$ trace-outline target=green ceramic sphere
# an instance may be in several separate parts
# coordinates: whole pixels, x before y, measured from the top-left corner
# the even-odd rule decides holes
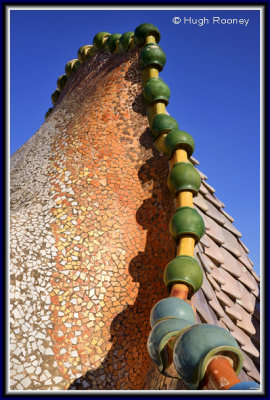
[[[171,319],[162,320],[157,323],[153,328],[150,333],[147,343],[147,347],[149,354],[151,358],[157,365],[161,373],[167,368],[166,358],[166,354],[164,354],[165,347],[169,340],[174,337],[179,335],[192,326],[190,322],[183,319],[173,318],[169,318]]]
[[[195,324],[195,316],[192,308],[189,303],[186,302],[177,297],[169,297],[159,301],[152,309],[150,315],[150,323],[152,328],[157,322],[163,319],[173,318],[177,318],[186,320],[190,322],[191,324]]]
[[[236,341],[230,333],[230,332],[218,326],[209,324],[202,324],[200,325],[196,325],[184,332],[182,336],[177,339],[174,347],[173,358],[175,367],[180,378],[192,389],[197,389],[204,376],[207,365],[211,357],[221,353],[231,358],[234,362],[234,369],[237,375],[241,370],[243,361],[243,357]]]
[[[80,66],[81,65],[78,59],[72,59],[74,60],[70,60],[65,66],[65,72],[68,77],[72,75]]]
[[[157,27],[151,24],[147,23],[143,23],[136,28],[134,34],[135,34],[135,38],[136,44],[138,44],[140,47],[144,45],[145,44],[145,40],[147,36],[151,35],[155,37],[157,44],[160,40],[160,36],[161,37],[160,33]]]
[[[56,102],[60,95],[60,93],[59,89],[57,89],[52,93],[51,98],[52,103],[54,106]]]
[[[195,146],[194,140],[192,136],[186,132],[181,130],[174,130],[169,132],[166,138],[165,143],[168,149],[169,155],[169,157],[171,157],[176,149],[181,148],[187,151],[188,158],[192,155],[194,150]]]
[[[147,67],[156,67],[161,72],[166,62],[166,56],[164,52],[161,47],[157,44],[149,44],[144,47],[140,54],[141,66],[141,68],[144,69]]]
[[[89,59],[91,57],[93,46],[89,45],[85,45],[80,47],[77,54],[79,62],[82,63],[86,62],[88,58]]]
[[[117,33],[109,36],[105,44],[104,48],[105,50],[110,52],[113,53],[116,48],[117,41],[121,38],[121,34],[117,34]]]
[[[189,162],[180,162],[175,164],[172,168],[168,177],[167,183],[170,190],[172,190],[175,194],[180,191],[189,190],[193,192],[193,195],[196,195],[198,191],[201,184],[201,178],[197,169]],[[166,138],[165,141],[166,143]]]
[[[167,114],[156,114],[154,118],[152,123],[151,130],[152,134],[156,137],[157,137],[164,133],[168,133],[170,131],[174,131],[179,129],[178,123],[174,118]]]
[[[96,48],[100,50],[104,48],[103,47],[106,37],[107,39],[110,35],[110,33],[106,32],[100,32],[96,34],[93,40],[93,44]]]
[[[196,244],[203,235],[205,230],[204,222],[202,218],[198,212],[194,208],[190,207],[179,207],[176,211],[171,220],[169,228],[171,236],[178,242],[179,238],[184,235],[188,235],[194,237]]]
[[[165,268],[163,277],[164,283],[167,288],[168,292],[170,292],[173,284],[180,283],[187,285],[189,289],[188,296],[188,300],[200,289],[203,282],[203,272],[196,259],[192,257],[184,255],[182,255],[174,258]]]
[[[154,77],[147,80],[143,89],[143,93],[144,99],[147,105],[151,104],[154,102],[160,101],[165,103],[166,106],[169,102],[170,94],[170,90],[168,86],[162,79],[158,77]]]
[[[124,52],[128,50],[131,42],[132,38],[134,38],[134,32],[130,31],[129,32],[125,32],[125,33],[121,35],[121,37],[119,41],[119,50],[120,52]]]
[[[62,91],[68,79],[68,77],[65,73],[64,75],[62,75],[58,78],[57,82],[57,86],[60,92],[61,91]]]

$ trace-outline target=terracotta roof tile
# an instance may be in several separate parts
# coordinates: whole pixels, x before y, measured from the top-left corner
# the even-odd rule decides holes
[[[209,193],[205,186],[201,184],[199,190],[199,192],[203,194],[203,195],[207,195],[205,194]]]
[[[207,176],[203,173],[197,168],[197,172],[198,171],[201,178],[202,179],[207,180]]]
[[[209,248],[210,246],[210,244],[208,238],[207,239],[206,235],[203,235],[201,239],[200,238],[200,243],[205,247]]]
[[[211,273],[213,268],[215,268],[215,265],[211,259],[204,254],[200,252],[198,252],[198,256],[203,267],[208,273]]]
[[[211,275],[216,281],[218,283],[222,286],[226,284],[226,281],[223,275],[220,270],[220,267],[216,267],[212,270]]]
[[[247,254],[249,253],[249,250],[243,242],[239,239],[239,242]]]
[[[220,286],[214,279],[211,275],[212,274],[206,274],[207,278],[208,279],[210,283],[217,292],[216,295],[217,295],[218,291],[219,293],[221,289]]]
[[[260,282],[260,278],[254,270],[253,268],[251,272],[254,277],[258,283]]]
[[[237,326],[245,331],[250,335],[255,335],[256,333],[256,329],[252,321],[252,315],[246,312],[245,310],[241,309],[241,313],[243,318],[242,321],[237,320]]]
[[[192,156],[189,158],[192,163],[198,165],[200,164],[198,160]]]
[[[252,260],[247,256],[252,266],[254,266],[254,264]],[[247,255],[249,252],[248,250]]]
[[[253,361],[248,356],[246,353],[243,353],[243,367],[245,371],[251,371],[252,369],[252,364],[254,365]]]
[[[260,374],[257,368],[251,358],[244,352],[243,353],[243,368],[251,379],[252,377],[255,381],[259,382],[260,380]]]
[[[222,247],[220,247],[220,251],[225,260],[224,264],[222,264],[223,269],[224,269],[230,273],[237,278],[240,278],[242,273],[241,269],[242,267],[242,265],[232,254]]]
[[[225,222],[224,227],[225,228],[231,232],[238,237],[241,237],[242,235],[242,233],[237,229],[235,227],[230,221],[226,218]]]
[[[215,189],[210,185],[206,182],[204,181],[202,182],[203,184],[208,190],[209,191],[212,193],[215,193]]]
[[[225,242],[222,246],[229,251],[234,254],[237,258],[241,257],[242,253],[242,249],[240,245],[238,244],[237,240],[234,235],[225,229],[223,231]]]
[[[219,199],[218,199],[216,195],[213,194],[213,197],[220,203],[222,208],[225,208],[225,204]]]
[[[220,202],[215,196],[210,193],[209,192],[206,196],[205,194],[205,198],[215,206],[219,208],[222,208],[223,207],[223,203]]]
[[[223,215],[227,217],[231,222],[234,222],[234,218],[227,213],[222,207],[220,210],[220,211]]]
[[[257,345],[260,344],[260,323],[254,316],[253,314],[252,316],[252,320],[251,318],[252,324],[253,324],[255,329],[255,333],[252,337],[252,338],[256,343]]]
[[[244,308],[250,313],[253,314],[255,308],[256,298],[253,294],[246,289],[240,282],[237,282],[238,287],[241,294],[241,299],[238,299],[236,300],[238,304],[239,304]]]
[[[243,369],[242,369],[240,373],[239,372],[238,376],[241,382],[252,381],[252,379],[245,373]]]
[[[225,310],[228,315],[234,320],[241,321],[243,320],[243,311],[242,307],[235,303],[235,304],[232,305],[228,307],[229,306],[225,306]]]
[[[219,272],[223,279],[225,283],[223,284],[222,284],[221,288],[224,292],[229,294],[232,297],[240,300],[242,297],[242,293],[239,287],[239,283],[237,281],[232,275],[222,268],[222,267],[223,266],[219,267]]]
[[[226,224],[225,223],[225,218],[213,204],[211,204],[204,196],[204,198],[206,201],[208,207],[208,211],[206,213],[208,216],[212,218],[217,222],[222,225]]]
[[[241,245],[238,244],[239,248],[239,249],[241,252],[241,256],[239,258],[240,261],[246,266],[248,270],[252,271],[253,269],[253,267],[249,258],[244,250]]]
[[[194,305],[201,318],[207,323],[212,324],[218,324],[218,321],[214,313],[210,308],[207,303],[207,301],[203,294],[201,290],[199,290],[196,294]]]
[[[207,235],[203,235],[206,236],[207,236],[207,240],[209,243],[209,247],[204,249],[204,253],[208,256],[214,261],[219,264],[223,264],[225,261],[223,256],[219,249],[219,245],[218,247],[213,240]]]
[[[203,196],[198,192],[198,195],[197,196],[193,198],[193,203],[203,211],[206,212],[208,209],[207,203],[205,201]]]
[[[216,295],[219,300],[225,305],[229,306],[230,307],[234,304],[232,300],[221,290],[218,292],[216,292]]]
[[[255,302],[255,307],[253,316],[259,321],[260,321],[260,302],[258,301]]]
[[[255,380],[255,381],[260,382],[260,374],[256,367],[255,366],[254,364],[254,369],[253,369],[249,372],[247,372],[248,376],[249,376]]]
[[[222,318],[222,320],[229,330],[232,331],[235,329],[235,325],[229,317],[225,314],[224,315]]]
[[[219,244],[223,244],[225,240],[223,234],[222,235],[223,230],[220,225],[215,222],[212,218],[208,217],[205,215],[203,215],[203,217],[207,231],[206,233],[216,242]]]
[[[254,357],[259,357],[259,353],[255,346],[253,344],[250,339],[242,330],[237,327],[235,327],[235,328],[231,333],[240,344],[241,348],[249,354]]]
[[[211,299],[209,302],[209,304],[213,309],[219,317],[223,317],[225,314],[223,309],[218,301],[216,296],[215,296],[212,301]]]
[[[213,300],[216,296],[215,297],[215,293],[204,272],[203,273],[204,277],[202,287],[201,285],[201,290],[202,288],[204,294],[208,301],[209,301]]]
[[[211,230],[210,229],[209,218],[203,213],[202,212],[195,204],[194,207],[202,217],[204,221],[205,229],[207,231]]]
[[[252,275],[246,268],[246,267],[241,264],[240,264],[241,266],[240,271],[241,269],[241,274],[239,278],[239,281],[244,284],[247,288],[251,290],[254,294],[256,297],[258,294],[258,287],[257,283]]]

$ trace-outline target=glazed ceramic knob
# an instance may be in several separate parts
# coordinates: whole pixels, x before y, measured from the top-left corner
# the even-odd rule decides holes
[[[167,182],[169,189],[173,191],[175,195],[180,191],[188,190],[193,192],[193,197],[197,194],[201,184],[201,178],[197,169],[189,162],[179,162],[174,164],[170,172],[168,177]]]
[[[61,91],[62,91],[68,79],[68,77],[65,73],[64,75],[62,75],[58,78],[57,82],[57,86],[60,92]]]
[[[105,50],[110,52],[113,53],[116,48],[117,42],[121,38],[121,34],[117,34],[117,33],[109,36],[104,46],[104,48]]]
[[[241,382],[234,385],[227,390],[260,390],[260,385],[258,383],[251,381],[244,381],[246,382]]]
[[[218,326],[210,324],[203,324],[193,326],[185,332],[176,340],[173,353],[173,359],[175,367],[180,378],[192,389],[197,389],[204,376],[208,364],[212,357],[219,355],[223,355],[231,360],[232,366],[236,373],[238,375],[241,370],[243,362],[243,357],[236,341],[230,333],[230,332]]]
[[[152,134],[156,137],[160,136],[162,134],[167,133],[170,131],[174,131],[179,129],[178,123],[174,118],[167,114],[156,114],[154,118],[152,123],[151,130]]]
[[[143,69],[147,67],[156,67],[161,72],[166,62],[166,56],[164,52],[161,47],[157,44],[149,44],[144,47],[140,54],[141,66],[142,70]]]
[[[81,65],[78,59],[72,59],[74,60],[70,60],[65,66],[65,70],[66,74],[68,77],[72,75],[80,66]]]
[[[176,211],[171,220],[169,228],[171,236],[177,241],[181,236],[186,235],[194,237],[196,244],[203,235],[205,230],[204,222],[202,218],[198,212],[194,208],[190,207],[179,207]]]
[[[174,318],[169,318],[171,319],[162,320],[157,323],[152,329],[149,335],[147,342],[147,348],[151,359],[155,362],[158,367],[160,372],[164,372],[167,366],[167,358],[165,352],[165,347],[169,340],[179,335],[192,326],[190,322],[182,319]]]
[[[190,304],[183,300],[177,297],[169,297],[159,301],[152,309],[150,315],[150,323],[152,328],[157,322],[163,319],[176,318],[183,319],[190,322],[191,324],[195,324],[195,316],[192,308]]]
[[[93,46],[100,50],[101,48],[102,50],[103,46],[107,39],[110,35],[110,33],[106,32],[100,32],[96,34],[93,40]]]
[[[130,32],[125,32],[125,33],[121,35],[121,37],[119,41],[119,51],[122,52],[127,51],[129,48],[131,41],[134,37],[134,32],[128,31]]]
[[[166,146],[168,149],[168,153],[169,157],[171,157],[176,149],[180,148],[186,150],[188,158],[193,154],[195,146],[194,140],[192,136],[186,132],[181,130],[171,130],[166,137],[165,142]]]
[[[77,54],[79,62],[82,63],[86,62],[88,58],[89,59],[91,57],[92,53],[93,46],[91,45],[85,45],[80,47]]]
[[[161,35],[157,27],[152,24],[147,23],[143,23],[136,28],[134,33],[135,35],[136,44],[140,45],[138,46],[142,46],[145,44],[145,40],[147,36],[151,36],[150,35],[155,37],[156,42],[157,44],[160,40]]]
[[[203,282],[203,272],[196,259],[192,257],[185,255],[181,255],[174,258],[165,268],[163,277],[164,283],[168,291],[170,292],[173,285],[177,283],[181,283],[188,286],[188,300],[200,289]]]
[[[158,101],[163,102],[164,102],[166,106],[169,102],[170,94],[170,90],[168,86],[161,78],[157,77],[153,77],[153,78],[148,79],[143,89],[143,93],[144,99],[147,105],[151,104]]]
[[[60,95],[60,91],[57,89],[52,93],[51,98],[52,103],[54,106],[56,102]]]

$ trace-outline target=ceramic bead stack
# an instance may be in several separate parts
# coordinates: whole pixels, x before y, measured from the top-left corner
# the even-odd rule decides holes
[[[151,311],[150,322],[152,329],[148,339],[148,351],[153,361],[157,364],[160,371],[166,375],[170,374],[174,366],[179,377],[192,389],[228,389],[233,390],[254,389],[258,388],[257,384],[251,385],[247,382],[241,384],[237,376],[242,367],[243,358],[236,341],[226,329],[210,324],[204,324],[196,325],[194,311],[190,303],[191,298],[201,287],[203,280],[203,273],[197,261],[193,256],[195,246],[203,235],[205,230],[204,221],[197,211],[193,207],[193,196],[197,195],[202,180],[198,172],[189,160],[194,150],[194,141],[191,135],[179,129],[177,121],[166,113],[166,109],[170,96],[170,89],[158,75],[166,61],[166,56],[158,43],[160,39],[160,32],[153,24],[142,24],[135,29],[135,41],[140,47],[144,46],[140,56],[141,62],[143,85],[143,94],[147,109],[149,124],[155,140],[154,144],[158,151],[165,153],[169,156],[170,171],[167,183],[174,196],[174,202],[176,211],[170,222],[169,230],[177,245],[176,256],[166,267],[164,273],[164,283],[171,296],[158,302]],[[213,379],[213,368],[220,374]],[[228,380],[222,382],[224,375]]]
[[[111,34],[107,32],[100,32],[96,34],[93,40],[93,45],[85,45],[80,47],[77,55],[79,59],[73,59],[67,62],[65,66],[65,74],[60,76],[57,81],[57,89],[52,93],[51,98],[52,104],[55,105],[69,77],[73,75],[77,71],[79,67],[95,54],[99,50],[104,50],[111,53],[121,53],[129,50],[135,45],[134,40],[134,32],[130,31],[123,34]],[[45,115],[45,119],[49,116],[53,108],[50,108]]]

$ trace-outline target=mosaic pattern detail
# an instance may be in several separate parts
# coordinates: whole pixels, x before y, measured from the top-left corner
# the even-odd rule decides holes
[[[138,48],[134,48],[127,53],[114,55],[100,51],[84,64],[70,77],[46,121],[33,137],[11,157],[10,294],[10,390],[99,390],[184,389],[184,385],[176,379],[162,377],[148,355],[146,344],[150,330],[149,317],[152,306],[167,295],[163,282],[163,271],[166,265],[175,255],[175,243],[168,233],[169,221],[174,212],[173,200],[167,186],[168,158],[159,154],[154,148],[143,100]],[[194,198],[195,207],[205,221],[206,233],[195,249],[195,255],[204,269],[205,278],[201,289],[192,299],[197,311],[197,322],[213,323],[230,330],[242,349],[245,357],[244,369],[238,377],[242,380],[259,380],[259,299],[258,278],[247,255],[248,251],[239,239],[240,234],[232,223],[232,219],[224,210],[224,206],[216,197],[204,174],[200,172],[202,183],[198,197]]]

